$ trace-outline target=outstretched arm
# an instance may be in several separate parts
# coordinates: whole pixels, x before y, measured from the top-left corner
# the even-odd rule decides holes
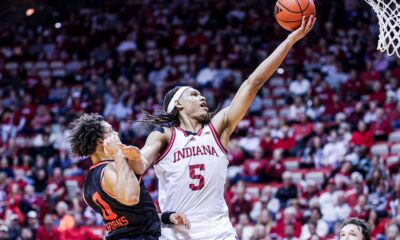
[[[161,151],[168,143],[169,138],[167,134],[162,127],[160,130],[156,130],[150,133],[143,148],[139,152],[139,149],[135,147],[131,146],[127,146],[123,145],[122,149],[124,156],[129,159],[129,164],[132,170],[137,174],[142,175],[151,164],[157,160]]]
[[[115,161],[115,164],[111,163],[105,168],[104,173],[102,180],[102,186],[110,193],[115,197],[117,201],[123,204],[131,206],[135,205],[139,202],[140,196],[140,187],[139,182],[135,174],[131,169],[128,163],[128,161],[123,154],[121,150],[119,145],[121,144],[117,136],[115,135],[104,140],[104,146],[105,152],[112,156]]]
[[[222,133],[226,135],[222,140],[224,145],[228,143],[225,138],[229,137],[240,121],[245,115],[257,93],[281,64],[294,44],[305,36],[314,26],[316,18],[311,16],[308,21],[303,16],[302,24],[300,28],[290,34],[274,51],[270,56],[261,63],[241,86],[229,106],[216,115],[213,123],[220,134]]]

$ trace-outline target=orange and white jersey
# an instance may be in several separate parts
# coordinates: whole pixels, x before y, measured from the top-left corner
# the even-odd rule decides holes
[[[221,143],[217,133],[213,125],[209,123],[199,130],[196,135],[189,134],[180,128],[172,128],[172,133],[169,144],[164,152],[157,161],[154,166],[156,174],[159,180],[159,204],[162,212],[169,211],[181,212],[186,214],[191,224],[191,229],[187,231],[184,227],[178,226],[163,226],[161,239],[236,239],[236,234],[229,219],[228,210],[224,196],[224,186],[226,181],[228,161],[225,149]]]

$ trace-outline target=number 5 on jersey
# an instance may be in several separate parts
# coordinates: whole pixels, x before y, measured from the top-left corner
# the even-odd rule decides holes
[[[194,165],[189,165],[190,178],[194,180],[196,180],[197,184],[191,183],[190,185],[189,183],[189,188],[194,191],[196,191],[201,190],[204,186],[205,182],[204,177],[202,174],[204,174],[205,169],[205,165],[203,164],[196,164]]]

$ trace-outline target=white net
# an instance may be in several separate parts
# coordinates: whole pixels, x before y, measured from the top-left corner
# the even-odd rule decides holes
[[[371,5],[378,17],[380,30],[379,37],[378,45],[377,49],[382,52],[386,51],[389,56],[396,54],[400,58],[400,0],[364,0]]]

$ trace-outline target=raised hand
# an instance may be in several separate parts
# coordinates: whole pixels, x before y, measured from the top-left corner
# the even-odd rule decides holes
[[[140,149],[134,146],[129,146],[122,144],[120,144],[120,147],[124,155],[128,160],[133,161],[143,161],[144,159],[140,151]]]
[[[121,142],[117,134],[114,134],[104,139],[103,145],[104,147],[104,152],[108,157],[112,157],[116,154],[122,154],[122,152],[120,148]]]
[[[170,215],[170,221],[176,225],[183,225],[187,228],[185,229],[190,229],[190,222],[186,216],[185,214],[177,212]]]
[[[291,39],[296,42],[303,38],[305,36],[311,31],[314,26],[316,21],[316,16],[315,18],[312,14],[307,21],[305,16],[303,16],[302,23],[300,27],[296,30],[289,34],[288,38]]]

